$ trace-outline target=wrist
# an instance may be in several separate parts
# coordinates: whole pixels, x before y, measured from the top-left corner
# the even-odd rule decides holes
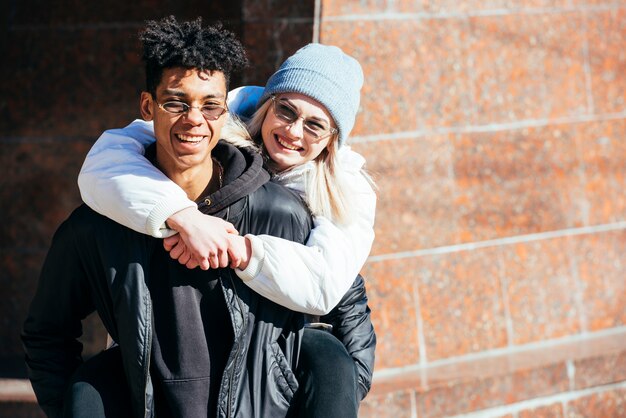
[[[253,279],[260,273],[265,257],[265,251],[263,242],[260,238],[249,234],[245,236],[246,240],[246,250],[248,259],[245,264],[245,267],[241,266],[237,269],[237,275],[244,281],[248,281]]]
[[[247,235],[242,238],[245,242],[245,258],[243,258],[238,268],[242,270],[244,270],[248,267],[252,254],[252,243],[249,237]]]
[[[193,202],[182,202],[176,199],[173,202],[168,200],[157,204],[150,212],[146,220],[146,233],[157,238],[162,238],[166,236],[170,236],[173,232],[177,232],[170,229],[173,225],[168,221],[168,217],[186,208],[197,208],[197,205]],[[165,224],[167,220],[167,227]]]
[[[165,220],[165,224],[167,228],[172,229],[178,231],[185,230],[187,225],[197,210],[198,209],[189,207],[181,210],[173,214]]]

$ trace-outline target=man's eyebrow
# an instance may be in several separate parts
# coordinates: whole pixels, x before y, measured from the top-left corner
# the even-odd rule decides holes
[[[161,93],[164,95],[173,96],[181,98],[183,98],[187,96],[185,92],[180,90],[170,89],[166,89]],[[220,93],[221,94],[209,94],[203,97],[203,100],[212,99],[219,99],[223,100],[225,99],[225,95]]]
[[[180,97],[184,97],[186,96],[184,92],[179,90],[167,89],[166,89],[161,93],[164,95]]]
[[[221,100],[225,99],[226,96],[223,94],[211,94],[204,96],[203,100],[210,99],[221,99]]]

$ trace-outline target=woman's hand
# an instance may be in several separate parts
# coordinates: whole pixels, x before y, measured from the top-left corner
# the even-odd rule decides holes
[[[229,268],[236,268],[245,269],[249,263],[252,251],[251,244],[248,238],[233,234],[228,235],[229,244],[228,255],[230,261]],[[200,265],[196,258],[194,258],[179,234],[164,239],[164,247],[169,252],[171,257],[190,269],[194,269]],[[221,265],[219,267],[227,267]]]
[[[246,255],[241,253],[241,249],[234,249],[229,252],[231,244],[229,237],[239,233],[231,223],[215,217],[203,214],[194,208],[187,208],[172,215],[167,221],[169,227],[179,232],[179,234],[165,239],[163,243],[165,249],[169,252],[171,257],[190,268],[199,267],[204,270],[227,267],[232,259],[240,259]]]
[[[196,259],[192,257],[189,250],[182,239],[180,233],[172,236],[165,238],[163,243],[164,247],[169,253],[171,258],[179,261],[179,263],[186,265],[187,268],[192,269],[197,268],[200,264]]]
[[[230,243],[229,251],[230,261],[231,259],[230,267],[234,269],[234,268],[238,268],[244,270],[248,266],[250,258],[252,254],[252,248],[250,240],[246,237],[231,234],[228,238]]]

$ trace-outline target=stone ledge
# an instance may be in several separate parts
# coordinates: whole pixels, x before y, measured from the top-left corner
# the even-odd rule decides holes
[[[525,401],[622,381],[626,381],[626,328],[599,333],[583,335],[503,350],[488,352],[466,357],[435,362],[427,366],[380,372],[375,376],[372,390],[362,405],[360,416],[377,416],[385,411],[398,411],[399,416],[413,416],[407,411],[413,411],[421,418],[431,418],[451,416]]]

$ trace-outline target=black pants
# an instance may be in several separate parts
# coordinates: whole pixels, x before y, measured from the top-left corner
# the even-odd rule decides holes
[[[332,335],[325,331],[313,329],[305,329],[302,344],[299,363],[296,374],[299,384],[299,388],[294,397],[289,412],[289,417],[316,418],[348,418],[357,417],[358,410],[356,368],[354,362],[342,344]],[[114,418],[131,416],[132,411],[128,386],[122,365],[120,347],[115,347],[98,354],[83,364],[73,376],[64,404],[64,416],[68,418]]]
[[[358,407],[357,375],[354,361],[348,353],[342,343],[330,333],[322,330],[306,328],[304,332],[298,367],[296,373],[299,387],[291,404],[288,416],[293,417],[318,418],[346,418],[357,417]]]
[[[121,351],[119,347],[114,347],[98,354],[84,363],[74,374],[64,400],[64,418],[100,418],[127,417],[132,416],[130,393],[122,364]]]

